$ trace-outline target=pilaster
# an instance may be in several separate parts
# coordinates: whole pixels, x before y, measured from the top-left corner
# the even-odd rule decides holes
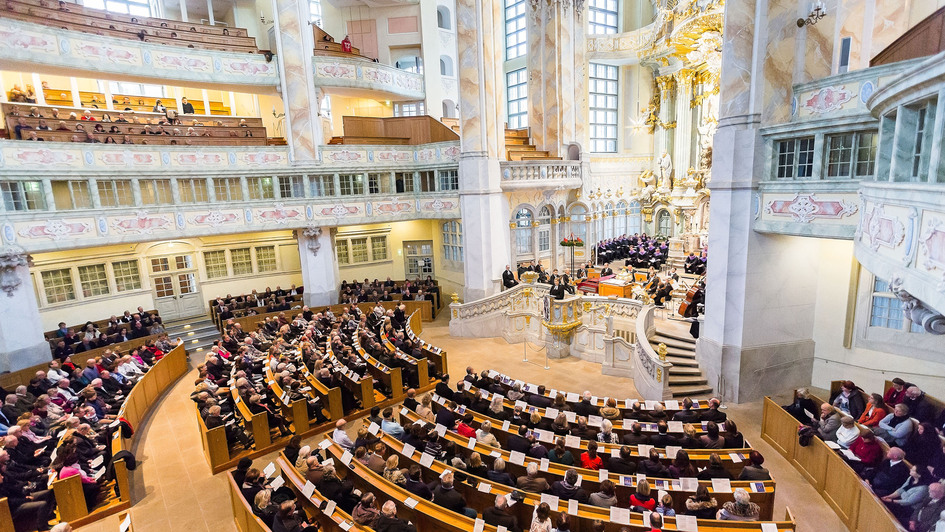
[[[338,301],[340,278],[332,237],[332,232],[330,228],[313,226],[306,229],[295,231],[298,242],[301,270],[304,290],[303,295],[304,304],[310,306],[322,306],[336,304]]]
[[[279,70],[283,91],[281,95],[287,111],[285,118],[286,126],[286,135],[290,156],[293,162],[311,162],[318,159],[318,146],[323,143],[321,124],[318,116],[319,104],[314,83],[312,51],[314,46],[312,29],[309,23],[309,6],[307,0],[275,0],[275,30]]]
[[[18,246],[6,246],[0,249],[0,318],[0,372],[16,371],[49,361],[50,357],[49,345],[44,338],[41,319],[39,315],[37,300],[29,270],[29,258],[25,251]]]
[[[688,69],[683,69],[674,75],[676,86],[676,121],[674,149],[673,153],[675,173],[674,188],[678,188],[689,169],[693,165],[691,160],[692,144],[694,136],[692,132],[692,116],[691,103],[694,72]]]
[[[654,150],[657,159],[664,153],[671,154],[672,149],[670,128],[675,127],[672,119],[675,109],[675,81],[671,75],[657,77],[656,80],[660,96],[659,123],[655,131]]]

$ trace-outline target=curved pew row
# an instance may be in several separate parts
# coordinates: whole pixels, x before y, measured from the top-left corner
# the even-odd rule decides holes
[[[132,388],[116,415],[128,421],[135,433],[129,438],[124,438],[117,421],[108,427],[112,432],[109,461],[120,451],[133,451],[137,436],[141,431],[141,425],[153,406],[170,387],[178,379],[188,371],[187,354],[183,344],[179,344],[158,361]],[[131,507],[131,476],[124,460],[112,461],[113,477],[105,486],[114,492],[104,502],[90,512],[87,506],[80,476],[76,475],[52,482],[51,487],[54,493],[59,518],[75,527],[84,525],[125,510]],[[12,519],[6,497],[0,500],[0,532],[13,532]]]
[[[402,389],[397,397],[388,398],[374,388],[372,375],[359,376],[340,362],[334,354],[330,342],[326,340],[323,353],[327,356],[327,360],[341,375],[341,384],[345,389],[338,387],[330,388],[316,378],[303,363],[300,368],[306,387],[299,389],[308,399],[290,399],[286,391],[277,385],[268,363],[263,377],[269,391],[274,394],[276,402],[285,418],[291,422],[291,430],[296,435],[309,436],[326,427],[325,423],[318,423],[309,413],[307,401],[318,401],[322,408],[321,412],[328,422],[334,422],[348,415],[355,418],[368,413],[373,406],[384,407],[394,405],[402,400]],[[205,457],[214,474],[233,467],[240,458],[261,456],[283,446],[285,442],[273,439],[266,412],[253,414],[238,394],[232,380],[229,389],[238,421],[254,438],[253,448],[240,451],[230,448],[224,426],[209,428],[200,416],[199,407],[195,402],[194,407]],[[438,381],[431,380],[417,392],[430,391]],[[392,369],[382,365],[373,369],[380,375]],[[346,396],[354,403],[345,408]],[[442,353],[442,360],[445,367],[446,354]]]
[[[812,438],[808,446],[800,445],[798,433],[798,421],[769,397],[765,397],[764,404],[761,437],[773,447],[800,472],[824,499],[846,526],[853,532],[903,532],[902,528],[896,518],[849,465],[839,452],[817,437]],[[813,396],[814,401],[823,402]]]
[[[520,524],[530,523],[533,509],[542,502],[548,502],[554,513],[571,513],[573,531],[589,530],[593,520],[599,519],[606,523],[607,530],[617,532],[627,525],[633,530],[646,530],[643,514],[631,512],[615,512],[611,509],[579,504],[576,512],[572,512],[568,502],[544,495],[525,492],[523,502],[513,505],[511,510],[518,518]],[[414,510],[427,501],[414,499],[409,492],[391,483],[356,460],[333,441],[325,449],[334,459],[349,467],[336,467],[336,473],[351,481],[361,491],[372,491],[380,498],[391,498],[398,504],[398,515],[419,524],[415,519],[423,519]],[[495,497],[500,494],[508,496],[514,491],[506,486],[481,483],[475,486],[457,481],[453,487],[466,498],[467,505],[476,509],[484,509],[494,504]],[[743,522],[708,520],[698,520],[698,529],[704,532],[760,531],[765,522]],[[473,529],[475,521],[470,518],[429,503],[441,512],[446,512],[451,519],[446,524],[456,522],[465,526],[465,530]],[[788,510],[786,520],[773,523],[779,531],[794,531],[796,525]],[[447,470],[446,466],[435,462],[424,470],[438,476]],[[675,518],[665,518],[666,529],[678,529]],[[444,523],[436,523],[430,530],[442,530]],[[411,508],[416,501],[416,508]]]

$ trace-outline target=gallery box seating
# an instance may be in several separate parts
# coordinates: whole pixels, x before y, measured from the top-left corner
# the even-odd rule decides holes
[[[244,30],[230,34],[228,29],[226,33],[213,33],[196,31],[198,24],[185,24],[185,29],[174,28],[141,23],[137,17],[130,17],[124,20],[108,17],[105,11],[76,5],[63,3],[54,7],[43,0],[6,0],[3,8],[4,16],[13,19],[120,39],[140,41],[193,48],[254,53],[258,52],[254,38],[247,35]]]
[[[97,320],[92,320],[79,324],[68,326],[68,329],[74,332],[79,339],[81,339],[84,333],[84,329],[89,322],[95,325],[97,329],[102,330],[107,329],[110,318],[111,317]],[[49,341],[57,341],[59,329],[53,330],[44,332],[44,337]],[[154,309],[144,311],[154,317],[159,316],[159,310]],[[131,314],[137,313],[137,310]],[[130,324],[128,324],[129,328],[130,330]]]

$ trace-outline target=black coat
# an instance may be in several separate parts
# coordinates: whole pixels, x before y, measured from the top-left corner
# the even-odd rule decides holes
[[[396,517],[388,517],[382,514],[380,514],[372,527],[377,532],[416,532],[416,527],[412,524]]]
[[[495,506],[491,506],[483,511],[483,519],[486,524],[497,526],[505,526],[509,532],[522,532],[522,528],[520,527],[516,516],[512,515],[508,512]]]

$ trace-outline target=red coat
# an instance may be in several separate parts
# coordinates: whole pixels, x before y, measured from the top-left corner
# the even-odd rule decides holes
[[[632,507],[637,506],[645,508],[650,511],[655,511],[656,505],[656,499],[652,497],[647,498],[646,500],[642,500],[637,498],[637,494],[632,494],[630,497],[630,506]]]
[[[600,455],[595,455],[594,459],[590,459],[588,452],[583,452],[580,457],[581,465],[584,469],[600,470],[602,466],[602,459]]]
[[[870,427],[875,427],[887,414],[887,412],[881,408],[873,408],[870,414],[870,408],[867,408],[857,421],[860,424]]]
[[[858,437],[848,448],[867,466],[874,466],[882,461],[884,454],[883,449],[879,442],[874,439],[872,443],[867,443],[862,437]]]
[[[907,390],[909,385],[904,385],[902,391],[897,392],[894,387],[891,386],[885,393],[883,398],[885,403],[891,409],[897,404],[901,403],[905,399]]]
[[[472,438],[476,438],[476,430],[462,422],[457,425],[457,433],[463,436]]]

